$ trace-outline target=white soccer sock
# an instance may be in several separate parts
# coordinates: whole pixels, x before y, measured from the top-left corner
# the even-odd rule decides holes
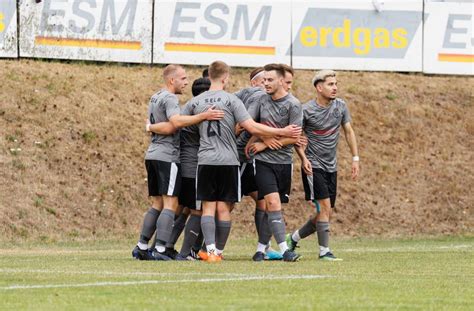
[[[284,253],[287,249],[288,251],[288,246],[286,242],[286,241],[283,242],[278,244],[279,247],[281,251],[281,253]]]
[[[211,245],[206,245],[206,249],[208,253],[214,252],[213,253],[217,252],[216,251],[216,247],[215,244],[209,244]]]
[[[257,252],[265,253],[267,246],[267,245],[259,243],[258,242],[257,248]]]
[[[140,242],[138,242],[137,245],[140,250],[146,250],[148,249],[148,245],[144,243]]]
[[[165,250],[165,246],[162,245],[158,245],[158,243],[155,247],[156,250],[161,253],[165,252],[166,248]]]
[[[293,241],[298,242],[302,239],[301,238],[299,234],[299,230],[296,230],[292,235],[292,237]]]
[[[320,256],[323,256],[329,252],[330,250],[329,248],[322,246],[320,246]]]

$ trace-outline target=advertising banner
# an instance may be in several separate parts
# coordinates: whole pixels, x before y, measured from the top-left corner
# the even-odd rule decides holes
[[[17,30],[17,13],[16,0],[1,0],[0,3],[0,57],[18,57]]]
[[[293,42],[292,48],[286,52],[292,55],[294,68],[311,69],[326,68],[352,70],[397,71],[422,71],[422,20],[423,4],[422,0],[388,0],[384,1],[372,0],[353,0],[333,1],[324,0],[320,1],[293,1]]]
[[[20,57],[28,57],[73,59],[138,63],[151,63],[152,35],[152,14],[153,0],[43,0],[38,3],[31,0],[20,0]]]
[[[459,74],[474,75],[474,36],[473,32],[474,26],[474,21],[473,17],[474,5],[473,1],[459,1],[427,1],[425,5],[424,49],[424,61],[423,72],[428,73]]]
[[[233,66],[261,66],[267,63],[277,62],[290,64],[291,55],[287,53],[291,43],[291,6],[289,1],[273,1],[269,2],[259,1],[194,1],[190,0],[176,1],[163,1],[157,0],[155,4],[154,41],[154,63],[173,63],[206,65],[216,60],[221,60]]]

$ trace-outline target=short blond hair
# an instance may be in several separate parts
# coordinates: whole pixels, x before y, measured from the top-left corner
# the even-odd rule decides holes
[[[209,65],[209,76],[210,80],[216,80],[223,77],[226,74],[230,73],[230,68],[225,62],[221,61],[215,61]]]
[[[322,70],[317,72],[313,78],[312,81],[313,86],[317,86],[315,85],[320,82],[324,82],[328,77],[336,77],[336,72],[333,70]]]
[[[166,66],[163,71],[163,77],[164,81],[168,81],[169,79],[173,77],[178,69],[183,68],[181,65],[174,64],[170,64]]]

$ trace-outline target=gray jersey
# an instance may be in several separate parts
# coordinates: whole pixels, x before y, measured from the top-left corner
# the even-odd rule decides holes
[[[249,110],[250,115],[258,122],[274,128],[283,128],[291,124],[302,126],[302,106],[298,99],[297,99],[291,94],[277,100],[273,100],[269,94],[260,95],[256,102],[256,104],[251,106]],[[293,145],[288,145],[278,150],[272,150],[268,148],[262,152],[256,154],[255,159],[268,163],[281,164],[292,164]]]
[[[181,176],[187,178],[196,178],[196,172],[198,160],[198,153],[200,142],[199,130],[197,125],[193,125],[188,127],[182,128],[180,132],[180,150],[181,172]],[[182,108],[181,113],[183,115],[191,115],[191,105],[189,100]]]
[[[317,104],[315,100],[311,100],[303,107],[304,121],[304,132],[308,139],[308,145],[305,152],[308,159],[311,163],[313,168],[318,168],[328,172],[337,172],[337,146],[340,134],[340,126],[351,121],[351,117],[346,104],[342,99],[337,98],[332,101],[328,107],[323,107]]]
[[[180,111],[179,102],[177,96],[164,89],[162,89],[151,97],[149,104],[148,113],[149,120],[151,124],[163,122],[168,122],[170,117],[175,115],[179,115]],[[162,135],[154,133],[151,136],[151,142],[146,153],[145,158],[147,160],[156,160],[179,163],[179,132],[172,135]]]
[[[200,145],[198,155],[198,164],[203,165],[239,165],[236,143],[235,130],[235,125],[240,122],[250,119],[250,115],[245,108],[244,104],[234,95],[220,90],[218,91],[208,91],[201,94],[191,100],[191,113],[195,115],[205,111],[212,106],[225,112],[224,118],[218,121],[206,121],[202,122],[198,125],[200,136]]]
[[[262,88],[258,87],[249,87],[241,90],[235,93],[234,94],[243,102],[246,109],[249,110],[249,107],[254,103],[256,98],[257,99],[259,95],[265,94],[265,92]],[[248,142],[252,135],[247,132],[244,129],[237,138],[237,148],[240,162],[251,162],[253,159],[247,159],[245,153],[245,148]]]

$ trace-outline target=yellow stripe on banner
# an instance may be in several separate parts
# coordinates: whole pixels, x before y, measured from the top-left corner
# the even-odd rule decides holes
[[[447,62],[474,62],[474,55],[470,54],[440,54],[442,53],[438,54],[438,61]]]
[[[119,41],[109,40],[87,39],[75,39],[65,38],[47,37],[43,37],[37,36],[35,39],[35,45],[58,46],[81,47],[96,48],[117,49],[138,50],[142,49],[141,42],[135,41]]]
[[[198,44],[173,43],[167,42],[165,44],[165,51],[186,52],[197,52],[218,53],[241,54],[273,55],[275,55],[275,47],[251,46],[225,45]]]

